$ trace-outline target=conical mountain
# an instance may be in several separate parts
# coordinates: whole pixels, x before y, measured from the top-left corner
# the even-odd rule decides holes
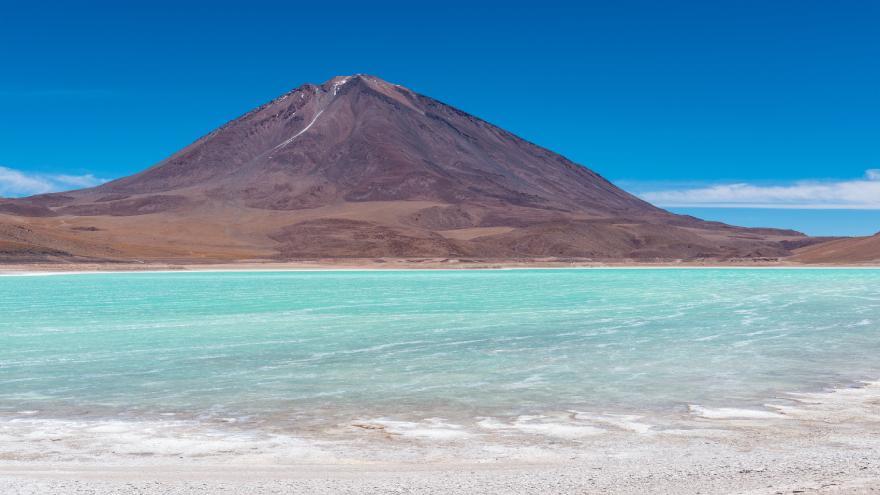
[[[587,168],[441,102],[368,75],[336,77],[320,85],[304,85],[219,128],[146,171],[90,189],[0,202],[0,239],[29,246],[34,257],[45,250],[72,255],[107,258],[212,259],[350,257],[474,257],[498,259],[550,257],[609,259],[676,259],[787,255],[790,245],[805,242],[798,232],[737,228],[676,215],[657,208],[620,189]]]

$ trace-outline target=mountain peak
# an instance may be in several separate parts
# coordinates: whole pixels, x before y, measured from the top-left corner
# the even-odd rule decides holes
[[[327,81],[320,86],[323,88],[328,88],[335,93],[338,91],[339,87],[343,86],[351,80],[360,76],[354,75],[352,76],[336,76]]]
[[[86,190],[1,204],[0,210],[45,217],[124,217],[179,224],[180,245],[197,246],[199,241],[184,232],[211,232],[211,245],[242,242],[251,248],[276,249],[280,256],[576,256],[609,258],[741,254],[780,255],[786,249],[771,242],[750,241],[728,226],[673,215],[623,191],[594,172],[464,112],[374,76],[357,74],[334,77],[318,85],[306,84],[230,122],[141,173]]]
[[[364,87],[372,89],[381,93],[390,95],[395,93],[404,88],[402,86],[394,84],[375,76],[359,73],[357,74],[342,76],[336,76],[328,80],[319,86],[323,90],[331,93],[335,96],[346,86],[360,84]]]

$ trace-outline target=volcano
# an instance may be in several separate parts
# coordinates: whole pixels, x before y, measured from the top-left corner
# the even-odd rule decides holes
[[[808,244],[810,239],[795,231],[741,228],[672,214],[627,193],[589,169],[453,107],[370,75],[336,77],[320,85],[306,84],[230,122],[145,171],[89,189],[0,201],[0,260],[100,259],[105,260],[208,260],[348,258],[450,258],[511,259],[566,258],[613,260],[725,259],[788,256],[791,249]]]

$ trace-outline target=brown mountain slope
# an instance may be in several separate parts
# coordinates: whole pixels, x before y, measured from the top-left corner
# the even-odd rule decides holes
[[[472,116],[430,98],[370,76],[337,77],[321,85],[305,85],[229,123],[144,172],[89,189],[0,202],[0,256],[7,259],[74,256],[107,259],[208,259],[346,257],[445,257],[520,258],[553,256],[604,259],[673,259],[787,256],[791,246],[810,241],[797,232],[738,228],[665,212],[623,191],[594,172]]]
[[[846,238],[809,246],[797,250],[793,260],[805,263],[880,263],[880,234],[869,237]]]

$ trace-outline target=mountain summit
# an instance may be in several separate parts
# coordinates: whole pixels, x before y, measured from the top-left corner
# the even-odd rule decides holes
[[[320,85],[306,84],[230,122],[145,171],[94,188],[0,202],[0,257],[57,257],[72,256],[113,259],[205,259],[353,257],[474,257],[498,259],[553,257],[608,259],[676,259],[785,256],[789,248],[807,241],[797,232],[738,228],[668,213],[620,189],[591,170],[450,106],[370,75],[338,76]]]
[[[289,211],[349,202],[384,201],[435,201],[447,204],[467,203],[530,208],[547,211],[600,211],[620,214],[653,211],[652,207],[617,188],[589,170],[478,119],[439,102],[369,75],[336,77],[319,86],[307,84],[226,125],[145,172],[103,186],[98,190],[128,194],[161,193],[196,187],[212,198],[241,202],[246,207]]]

